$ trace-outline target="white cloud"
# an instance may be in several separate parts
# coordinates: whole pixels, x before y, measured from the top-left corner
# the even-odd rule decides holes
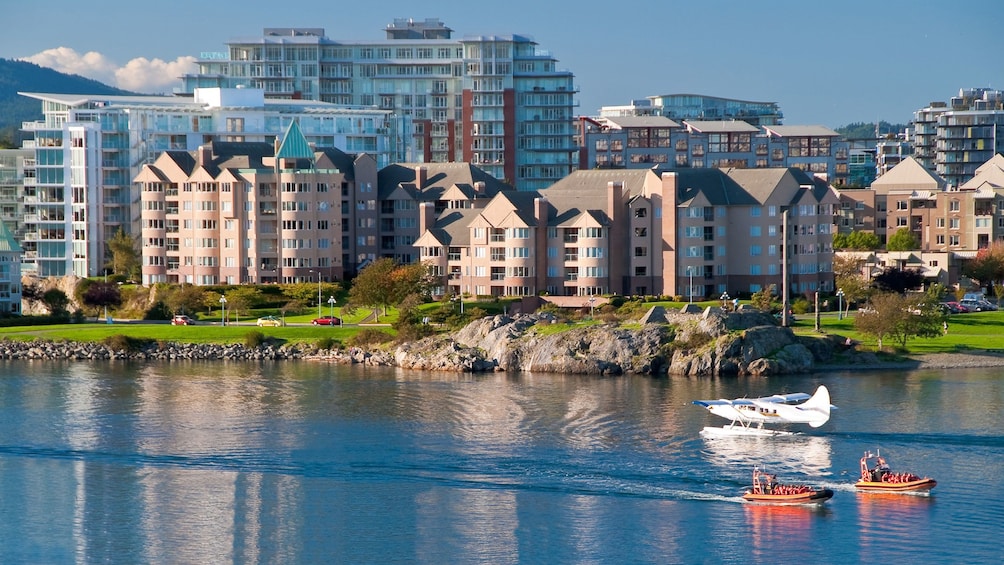
[[[173,61],[140,57],[130,60],[125,66],[120,66],[100,53],[92,51],[81,55],[72,48],[58,47],[24,58],[24,60],[65,73],[76,74],[127,90],[144,93],[168,93],[176,86],[180,86],[179,77],[184,74],[198,72],[194,57],[188,56],[179,57]]]

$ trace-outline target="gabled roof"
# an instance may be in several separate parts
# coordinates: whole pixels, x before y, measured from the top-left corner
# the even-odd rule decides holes
[[[709,205],[760,205],[759,201],[755,198],[742,186],[722,170],[710,168],[697,168],[693,169],[677,169],[677,200],[682,205],[687,205],[699,194],[703,195]],[[750,172],[756,169],[745,169]]]
[[[983,169],[990,167],[995,167],[1000,169],[1004,169],[1004,155],[997,153],[992,158],[987,161],[982,165],[975,170],[977,175],[983,171]]]
[[[500,181],[483,170],[469,163],[463,162],[451,163],[398,163],[389,165],[381,169],[378,173],[379,198],[382,199],[400,184],[415,184],[416,178],[416,168],[420,166],[425,168],[426,174],[426,181],[423,186],[417,188],[423,192],[432,190],[438,195],[446,188],[452,185],[464,186],[473,188],[475,182],[483,182],[485,186],[485,196],[490,197],[501,190],[511,190],[512,187]]]
[[[473,209],[451,209],[440,215],[431,231],[435,231],[436,239],[444,244],[461,247],[470,245],[470,226],[473,220],[480,216],[480,211]]]
[[[1004,156],[997,154],[997,155],[976,169],[976,173],[974,177],[958,187],[964,190],[976,189],[989,186],[995,188],[1004,187]]]
[[[905,159],[874,181],[871,186],[878,194],[886,194],[891,191],[900,190],[943,190],[946,186],[946,181],[936,174],[931,172],[922,165],[914,157],[910,156]]]

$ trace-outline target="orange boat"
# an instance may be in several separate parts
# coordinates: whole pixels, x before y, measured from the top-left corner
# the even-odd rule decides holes
[[[790,485],[778,483],[775,476],[761,471],[755,467],[753,474],[753,481],[752,488],[746,491],[742,498],[746,501],[764,504],[787,505],[821,504],[833,496],[833,491],[829,489],[817,489],[804,485]]]
[[[884,458],[877,453],[866,452],[860,461],[861,476],[854,486],[862,491],[887,493],[906,492],[924,492],[929,491],[937,485],[936,481],[928,477],[920,477],[912,473],[892,472]]]

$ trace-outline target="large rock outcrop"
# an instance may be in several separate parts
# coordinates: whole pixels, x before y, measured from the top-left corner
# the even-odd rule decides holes
[[[435,337],[400,346],[396,353],[396,363],[403,367],[433,370],[557,372],[579,374],[660,374],[665,372],[666,358],[663,345],[671,339],[671,330],[668,326],[649,324],[638,331],[600,326],[587,326],[559,332],[539,331],[534,328],[548,328],[551,320],[543,316],[521,315],[516,317],[500,316],[485,318],[473,322],[449,338]]]
[[[812,369],[817,357],[787,328],[777,327],[770,316],[757,312],[726,313],[716,308],[709,308],[699,314],[680,312],[666,314],[666,323],[646,323],[637,328],[597,325],[576,327],[557,332],[549,331],[552,321],[545,316],[531,315],[487,317],[473,322],[450,337],[435,337],[400,346],[395,353],[396,365],[408,368],[436,370],[553,372],[583,374],[675,374],[693,376],[722,375],[762,375],[804,372]]]

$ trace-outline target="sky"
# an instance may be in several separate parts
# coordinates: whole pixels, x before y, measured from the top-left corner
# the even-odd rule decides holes
[[[321,27],[330,39],[383,40],[385,27],[397,18],[438,18],[460,38],[466,35],[517,34],[531,37],[576,76],[578,115],[597,115],[601,106],[629,104],[633,100],[663,94],[688,93],[780,104],[786,125],[821,125],[833,128],[857,122],[909,123],[915,111],[934,101],[946,101],[964,88],[986,87],[1004,89],[1004,35],[998,28],[1004,17],[1004,1],[984,2],[970,10],[941,0],[701,0],[636,3],[629,6],[595,0],[509,0],[495,5],[469,1],[383,0],[379,3],[302,0],[278,7],[274,0],[209,1],[175,0],[169,3],[147,0],[47,0],[43,2],[0,0],[0,58],[28,60],[40,65],[93,78],[120,88],[147,93],[168,93],[181,82],[176,77],[196,69],[192,62],[202,52],[222,52],[231,38],[260,36],[264,27]]]

